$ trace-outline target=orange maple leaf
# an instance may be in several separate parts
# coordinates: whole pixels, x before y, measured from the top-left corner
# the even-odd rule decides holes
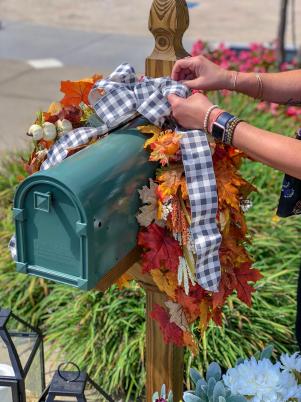
[[[94,75],[93,77],[89,78],[85,78],[81,80],[77,81],[62,81],[60,90],[65,94],[64,98],[59,102],[65,106],[78,106],[82,102],[88,105],[89,103],[88,96],[95,82],[102,77],[98,75]]]
[[[164,166],[169,163],[169,160],[171,157],[176,155],[180,148],[180,144],[179,141],[181,137],[180,135],[174,132],[170,131],[166,131],[159,137],[155,141],[151,143],[151,147],[152,151],[149,160],[152,161],[160,161],[161,165]]]
[[[241,177],[233,160],[222,149],[222,157],[218,160],[216,155],[214,158],[214,167],[218,192],[218,196],[220,208],[224,208],[225,204],[233,208],[238,211],[241,211],[240,204],[240,199],[241,197],[245,198],[250,192],[256,190],[254,186],[253,186]],[[218,152],[221,152],[220,148]]]
[[[258,270],[253,268],[250,263],[243,263],[240,267],[234,271],[236,279],[235,287],[237,291],[238,298],[250,307],[251,307],[252,303],[252,293],[255,292],[255,288],[248,283],[251,282],[255,283],[264,276]]]
[[[210,303],[205,299],[203,299],[200,304],[200,316],[199,327],[201,334],[204,334],[208,326],[209,322],[211,318]]]
[[[130,281],[132,281],[134,279],[133,276],[127,273],[125,273],[115,281],[115,283],[118,287],[120,290],[124,288],[128,288],[130,285]]]
[[[194,337],[193,336],[190,332],[186,331],[184,331],[183,334],[183,342],[185,346],[189,348],[193,355],[197,355],[198,353],[198,347]]]
[[[240,239],[233,236],[230,231],[227,237],[223,237],[219,252],[220,259],[223,270],[229,272],[229,269],[240,266],[243,263],[247,262],[251,264],[252,261],[250,257]]]
[[[175,196],[179,188],[181,191],[183,199],[187,198],[188,194],[186,181],[184,175],[184,169],[182,165],[173,165],[170,169],[170,167],[163,168],[157,171],[158,172],[157,177],[157,181],[160,183],[157,190],[157,193],[161,201],[165,201],[171,196]]]

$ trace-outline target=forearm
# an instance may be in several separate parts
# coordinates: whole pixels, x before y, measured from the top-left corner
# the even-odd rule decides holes
[[[242,121],[235,129],[233,140],[233,145],[244,152],[249,156],[256,160],[288,174],[294,177],[301,179],[301,141],[257,128]]]
[[[294,70],[294,71],[275,73],[259,73],[263,84],[262,100],[282,104],[301,105],[301,70]],[[259,85],[258,80],[256,77],[256,73],[244,73],[240,72],[237,76],[236,83],[236,91],[243,93],[254,98],[258,97],[259,92]],[[232,72],[229,80],[228,89],[233,89],[234,81]]]

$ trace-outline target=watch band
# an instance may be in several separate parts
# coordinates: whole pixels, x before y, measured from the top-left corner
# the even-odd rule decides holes
[[[236,128],[239,123],[245,121],[236,117],[235,117],[228,122],[222,141],[224,144],[232,146],[233,140],[234,132]]]
[[[212,128],[212,133],[211,133],[214,138],[222,142],[224,135],[228,122],[234,118],[235,116],[227,112],[223,112],[218,116],[217,120],[213,123]]]

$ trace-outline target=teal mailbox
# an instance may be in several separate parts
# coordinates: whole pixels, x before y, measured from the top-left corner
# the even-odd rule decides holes
[[[145,136],[136,129],[138,125],[146,122],[139,119],[133,123],[111,133],[103,139],[72,156],[53,168],[39,172],[29,177],[18,187],[14,200],[13,212],[16,226],[17,266],[18,271],[60,282],[83,289],[93,288],[101,278],[135,247],[138,228],[136,214],[139,207],[139,198],[137,190],[147,183],[149,177],[153,177],[157,165],[148,161],[148,155],[144,148]]]

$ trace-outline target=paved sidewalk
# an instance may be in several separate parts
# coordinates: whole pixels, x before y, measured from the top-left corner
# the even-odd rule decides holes
[[[6,150],[16,150],[25,145],[27,139],[25,133],[34,120],[35,114],[38,110],[46,110],[51,102],[61,99],[62,95],[59,90],[61,80],[76,80],[97,73],[105,75],[109,73],[122,62],[130,62],[139,74],[144,72],[144,59],[151,53],[153,46],[153,40],[151,35],[146,37],[83,31],[50,27],[22,22],[4,22],[0,35],[0,152]],[[192,41],[188,39],[184,42],[187,49],[191,49]],[[45,68],[37,68],[31,67],[38,61]],[[59,68],[46,68],[49,64],[55,62]]]
[[[19,0],[0,0],[0,18],[5,20],[26,21],[37,24],[53,26],[60,28],[76,28],[82,30],[105,33],[128,34],[139,36],[148,36],[147,27],[149,11],[152,4],[152,0],[69,0],[27,0],[23,2]],[[190,26],[186,35],[191,39],[201,38],[205,40],[216,41],[242,42],[259,41],[272,41],[276,36],[280,5],[280,0],[254,0],[250,1],[242,0],[187,0],[187,4],[194,7],[190,8]],[[301,1],[296,0],[296,22],[297,38],[301,39],[301,27],[299,22],[301,18]],[[291,43],[291,25],[289,16],[288,27],[288,42]]]
[[[0,156],[2,151],[9,150],[19,150],[27,145],[29,139],[26,135],[26,131],[33,122],[37,111],[42,110],[47,110],[51,102],[63,98],[59,90],[61,80],[69,79],[74,80],[92,75],[96,70],[91,67],[67,67],[51,69],[36,70],[32,68],[26,63],[19,61],[0,60]]]
[[[49,0],[27,0],[26,5],[18,0],[0,0],[2,27],[0,35],[0,151],[20,149],[26,142],[26,131],[33,121],[36,111],[47,109],[50,102],[61,99],[59,91],[60,81],[67,79],[79,79],[97,72],[107,74],[119,64],[126,61],[132,64],[140,74],[144,72],[144,60],[152,51],[154,45],[153,36],[146,30],[151,0],[132,0],[128,2],[121,0]],[[189,51],[194,40],[198,38],[214,41],[224,41],[240,43],[255,41],[269,41],[274,39],[277,28],[280,1],[266,0],[264,4],[259,0],[248,2],[237,0],[227,0],[227,6],[223,0],[196,0],[187,4],[196,6],[190,9],[190,27],[184,37],[184,46]],[[296,5],[296,21],[301,20],[301,0]],[[296,26],[297,40],[301,41],[301,24]],[[43,68],[33,68],[37,60]],[[52,63],[58,68],[49,68]]]

